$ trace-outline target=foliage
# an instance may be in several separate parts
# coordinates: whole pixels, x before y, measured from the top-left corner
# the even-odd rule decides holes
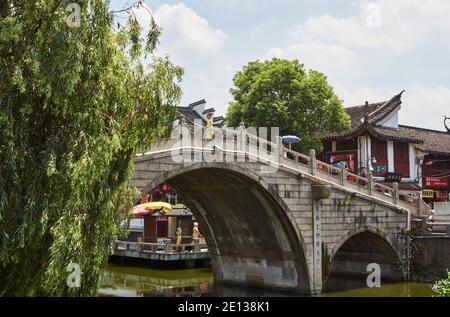
[[[435,282],[437,283],[433,286],[433,290],[440,296],[445,297],[450,297],[450,272],[447,272],[448,275],[447,279],[445,279]]]
[[[313,70],[306,71],[303,64],[296,60],[275,59],[264,61],[254,61],[247,64],[242,71],[237,72],[233,80],[235,88],[230,90],[234,100],[229,105],[227,116],[227,126],[238,126],[242,121],[246,126],[259,127],[279,127],[282,135],[294,134],[302,138],[301,150],[306,151],[310,148],[321,150],[321,143],[317,136],[317,132],[325,130],[336,132],[344,130],[350,127],[350,118],[343,109],[340,101],[327,82],[327,78],[323,74]]]
[[[133,172],[133,159],[138,149],[148,147],[152,142],[168,136],[175,116],[175,106],[181,98],[179,83],[184,70],[171,64],[168,58],[157,58],[152,53],[157,44],[160,30],[152,19],[146,41],[141,36],[141,29],[131,13],[128,25],[117,28],[114,24],[114,13],[109,11],[109,1],[101,0],[79,1],[81,8],[81,27],[69,27],[66,6],[73,1],[53,0],[2,0],[0,8],[0,296],[95,296],[99,275],[110,253],[112,242],[120,233],[119,221],[127,218],[136,192],[126,185]],[[72,262],[81,265],[81,288],[70,288],[66,286],[67,266]],[[144,54],[151,57],[144,67]]]

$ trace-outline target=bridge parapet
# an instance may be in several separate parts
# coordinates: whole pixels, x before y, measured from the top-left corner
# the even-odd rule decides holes
[[[398,183],[393,183],[392,187],[374,182],[372,175],[365,177],[352,173],[343,168],[339,168],[316,159],[316,155],[314,149],[307,155],[295,151],[283,146],[279,135],[272,135],[273,142],[256,135],[256,130],[249,131],[242,126],[237,129],[225,128],[206,128],[202,126],[192,128],[184,123],[175,127],[170,139],[152,146],[151,150],[138,155],[138,159],[142,157],[171,154],[172,158],[176,161],[190,164],[204,161],[229,162],[260,162],[274,169],[279,168],[314,178],[316,181],[330,184],[335,187],[342,187],[348,190],[369,196],[409,211],[412,216],[419,216],[430,208],[422,199],[401,193],[398,188]],[[266,168],[266,172],[271,171]]]

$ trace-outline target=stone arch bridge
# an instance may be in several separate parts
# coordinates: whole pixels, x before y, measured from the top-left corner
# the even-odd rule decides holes
[[[280,146],[280,138],[272,137],[277,142],[269,142],[242,129],[236,131],[214,132],[213,137],[204,131],[197,133],[180,126],[168,141],[152,147],[151,151],[138,155],[135,160],[135,172],[130,184],[147,193],[162,183],[168,183],[182,196],[198,221],[206,238],[211,255],[215,282],[229,283],[315,294],[321,292],[330,273],[368,277],[367,266],[370,262],[379,264],[382,272],[381,279],[404,277],[408,261],[408,233],[412,215],[416,214],[419,204],[417,199],[399,194],[396,184],[391,188],[316,160],[314,150],[307,156]]]

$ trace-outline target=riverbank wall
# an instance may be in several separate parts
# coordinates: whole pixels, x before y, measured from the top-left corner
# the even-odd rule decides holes
[[[450,236],[419,236],[413,238],[411,245],[411,273],[412,271],[411,279],[417,281],[428,281],[433,282],[439,279],[445,278],[447,275],[447,270],[450,270]]]

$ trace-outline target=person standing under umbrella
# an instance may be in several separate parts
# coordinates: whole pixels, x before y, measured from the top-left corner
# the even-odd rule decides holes
[[[288,145],[290,150],[292,150],[292,144],[296,144],[300,143],[301,139],[299,137],[291,135],[287,135],[289,136],[283,136],[282,139],[282,143]]]
[[[289,136],[285,136],[281,137],[281,140],[284,147],[288,146],[289,150],[292,151],[292,144],[296,144],[300,143],[301,139],[299,137],[291,135],[287,135]],[[287,151],[282,151],[285,153],[283,154],[285,158],[288,158]]]

